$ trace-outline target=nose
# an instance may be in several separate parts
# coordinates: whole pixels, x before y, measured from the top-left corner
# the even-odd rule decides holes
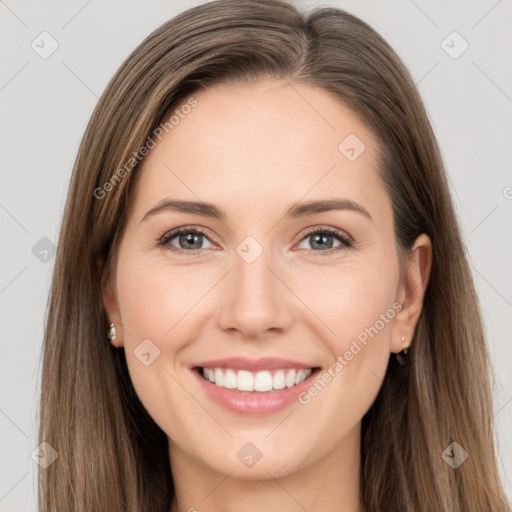
[[[293,294],[273,262],[268,251],[264,251],[253,263],[246,262],[243,258],[236,255],[234,266],[226,277],[219,298],[221,304],[218,310],[218,325],[224,330],[240,337],[255,340],[277,335],[288,329],[293,321]]]

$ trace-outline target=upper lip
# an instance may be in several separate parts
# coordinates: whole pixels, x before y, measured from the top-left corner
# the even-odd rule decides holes
[[[193,367],[220,368],[227,368],[252,371],[260,371],[277,369],[292,368],[305,369],[314,368],[314,365],[303,363],[296,361],[287,359],[268,357],[257,359],[251,359],[243,357],[234,357],[230,358],[226,358],[213,360],[203,361],[193,365]]]

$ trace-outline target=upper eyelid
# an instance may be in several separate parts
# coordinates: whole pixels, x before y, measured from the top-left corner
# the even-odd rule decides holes
[[[184,232],[195,232],[209,238],[208,233],[210,232],[206,228],[198,227],[193,227],[185,226],[183,227],[179,227],[165,232],[159,239],[160,241],[167,240],[171,239]]]

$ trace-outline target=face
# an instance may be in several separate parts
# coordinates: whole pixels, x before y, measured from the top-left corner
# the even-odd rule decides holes
[[[120,245],[113,278],[104,297],[109,316],[115,322],[135,390],[150,415],[169,437],[171,449],[212,470],[250,478],[285,475],[313,464],[339,449],[356,451],[361,419],[376,398],[391,352],[401,350],[400,337],[405,327],[409,340],[414,327],[400,320],[405,313],[396,306],[404,300],[394,236],[391,204],[377,173],[377,142],[368,129],[349,109],[327,91],[299,84],[271,81],[248,86],[216,86],[193,95],[198,104],[165,134],[144,160]],[[175,206],[181,201],[210,203],[216,207],[205,209]],[[316,201],[339,201],[333,208],[301,208]],[[252,467],[249,460],[262,456]]]

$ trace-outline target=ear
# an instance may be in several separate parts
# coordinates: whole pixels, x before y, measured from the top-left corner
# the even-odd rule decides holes
[[[115,278],[107,267],[102,278],[103,304],[109,324],[113,322],[116,330],[116,336],[114,340],[112,340],[112,344],[117,347],[121,347],[123,344],[122,336],[121,319],[116,295],[115,284]],[[103,271],[104,261],[98,261],[98,267]]]
[[[399,287],[397,301],[402,304],[402,308],[396,315],[392,331],[391,348],[391,352],[397,353],[410,345],[417,323],[423,307],[423,302],[426,289],[429,281],[432,262],[432,246],[430,238],[425,234],[421,234],[414,243],[405,266],[403,274],[403,281]],[[406,339],[402,342],[402,336]]]

